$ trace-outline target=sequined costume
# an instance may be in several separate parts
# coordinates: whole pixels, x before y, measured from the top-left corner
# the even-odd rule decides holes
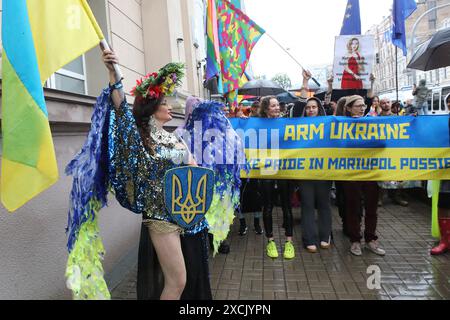
[[[199,99],[195,105],[186,103],[186,112],[185,123],[177,129],[177,133],[185,142],[200,167],[205,167],[215,170],[215,189],[212,204],[206,215],[206,219],[209,227],[199,232],[186,232],[181,237],[181,244],[186,267],[187,277],[186,285],[180,300],[211,300],[212,296],[209,278],[208,262],[207,231],[213,235],[214,252],[217,252],[218,244],[226,238],[233,220],[235,211],[239,205],[240,171],[243,167],[240,163],[245,161],[243,146],[240,139],[232,128],[222,109],[222,105],[215,102],[201,102]],[[148,229],[143,227],[141,231],[138,260],[137,285],[138,300],[149,300],[158,299],[164,286],[161,268],[157,260],[156,253],[149,238]],[[204,141],[195,155],[195,142],[187,137],[195,137],[198,133],[204,137],[205,131],[215,129],[219,139],[229,144],[214,145],[211,141]],[[219,158],[201,159],[200,155],[210,156],[216,153],[226,155],[233,161],[222,164],[214,160]],[[194,132],[194,123],[200,121],[202,126],[201,132]],[[204,140],[200,139],[196,142]]]
[[[183,143],[174,134],[161,129],[157,130],[155,124],[150,124],[152,139],[155,144],[155,154],[151,155],[143,146],[130,106],[124,101],[118,110],[111,108],[110,115],[108,140],[109,164],[109,179],[117,200],[124,207],[136,213],[143,215],[143,222],[155,228],[158,232],[163,232],[160,222],[152,224],[152,220],[164,221],[177,226],[175,222],[165,208],[163,189],[164,176],[167,170],[185,165],[187,158],[187,149],[175,147]],[[204,219],[186,232],[194,234],[208,227],[206,220]],[[174,231],[169,226],[167,232]]]
[[[105,89],[97,100],[91,120],[91,128],[83,148],[66,167],[66,174],[73,176],[67,231],[69,256],[66,269],[67,287],[72,290],[74,299],[110,299],[110,294],[105,281],[102,263],[104,252],[98,225],[98,216],[101,209],[107,205],[107,190],[113,191],[121,205],[137,214],[142,214],[144,222],[157,221],[178,228],[164,209],[162,191],[162,182],[165,171],[183,164],[182,158],[186,155],[186,149],[178,150],[174,147],[179,139],[174,135],[161,130],[151,132],[156,143],[155,156],[151,156],[144,148],[129,106],[124,102],[117,113],[111,102],[111,89]],[[201,291],[203,299],[211,299],[211,291],[209,283],[208,256],[205,237],[207,222],[205,219],[191,229],[185,231],[182,237],[182,248],[187,266],[187,288],[195,287],[195,292]],[[162,279],[159,263],[150,240],[147,227],[143,227],[145,239],[149,244],[145,253],[150,256],[150,260],[143,261],[147,271],[153,275],[145,279]],[[155,292],[160,292],[152,298],[158,298],[163,286],[161,282],[154,282]],[[185,295],[192,299],[200,295]],[[193,237],[184,242],[185,237]]]

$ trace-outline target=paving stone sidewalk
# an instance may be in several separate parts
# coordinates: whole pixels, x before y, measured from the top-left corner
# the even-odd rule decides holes
[[[231,252],[227,255],[219,254],[210,259],[211,284],[215,300],[251,300],[304,299],[310,300],[345,299],[373,300],[410,299],[450,299],[450,253],[440,256],[430,256],[429,251],[435,242],[430,233],[431,214],[429,205],[409,197],[410,204],[407,208],[395,205],[388,200],[379,210],[378,231],[380,244],[386,251],[386,256],[380,257],[364,249],[361,258],[349,254],[349,241],[343,234],[337,208],[333,205],[333,244],[330,250],[321,250],[315,254],[308,253],[302,246],[300,227],[300,208],[294,208],[294,242],[296,250],[296,258],[289,261],[282,258],[282,247],[284,240],[284,231],[281,227],[282,215],[280,207],[274,210],[274,235],[281,257],[273,261],[265,255],[266,238],[262,235],[256,235],[253,229],[253,217],[247,217],[249,232],[244,236],[238,236],[239,221],[236,219],[229,237]],[[112,299],[136,299],[136,266],[112,292]],[[367,282],[373,271],[369,275],[368,270],[370,266],[381,271],[381,289],[368,289]]]

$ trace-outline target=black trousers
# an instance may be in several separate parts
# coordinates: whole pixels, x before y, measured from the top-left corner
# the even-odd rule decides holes
[[[278,198],[283,212],[283,219],[285,231],[285,235],[290,238],[293,234],[293,219],[291,201],[291,185],[289,180],[261,180],[261,186],[263,197],[263,220],[266,237],[271,238],[273,237],[273,219],[272,214],[273,208],[276,204]]]

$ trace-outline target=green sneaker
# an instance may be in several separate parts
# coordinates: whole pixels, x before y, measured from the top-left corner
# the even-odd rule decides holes
[[[287,259],[293,259],[295,256],[295,250],[293,245],[291,241],[286,241],[284,251],[284,258]]]
[[[267,256],[271,258],[276,258],[278,257],[278,253],[276,245],[274,241],[273,240],[269,240],[266,249],[267,253]]]

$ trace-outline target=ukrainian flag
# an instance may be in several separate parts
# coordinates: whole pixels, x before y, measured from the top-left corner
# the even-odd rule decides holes
[[[3,142],[1,176],[1,202],[10,211],[14,211],[56,182],[58,178],[58,170],[42,86],[51,74],[98,44],[104,37],[86,1],[82,0],[3,0],[2,25],[3,52],[2,61],[3,74],[2,87],[2,134]]]

